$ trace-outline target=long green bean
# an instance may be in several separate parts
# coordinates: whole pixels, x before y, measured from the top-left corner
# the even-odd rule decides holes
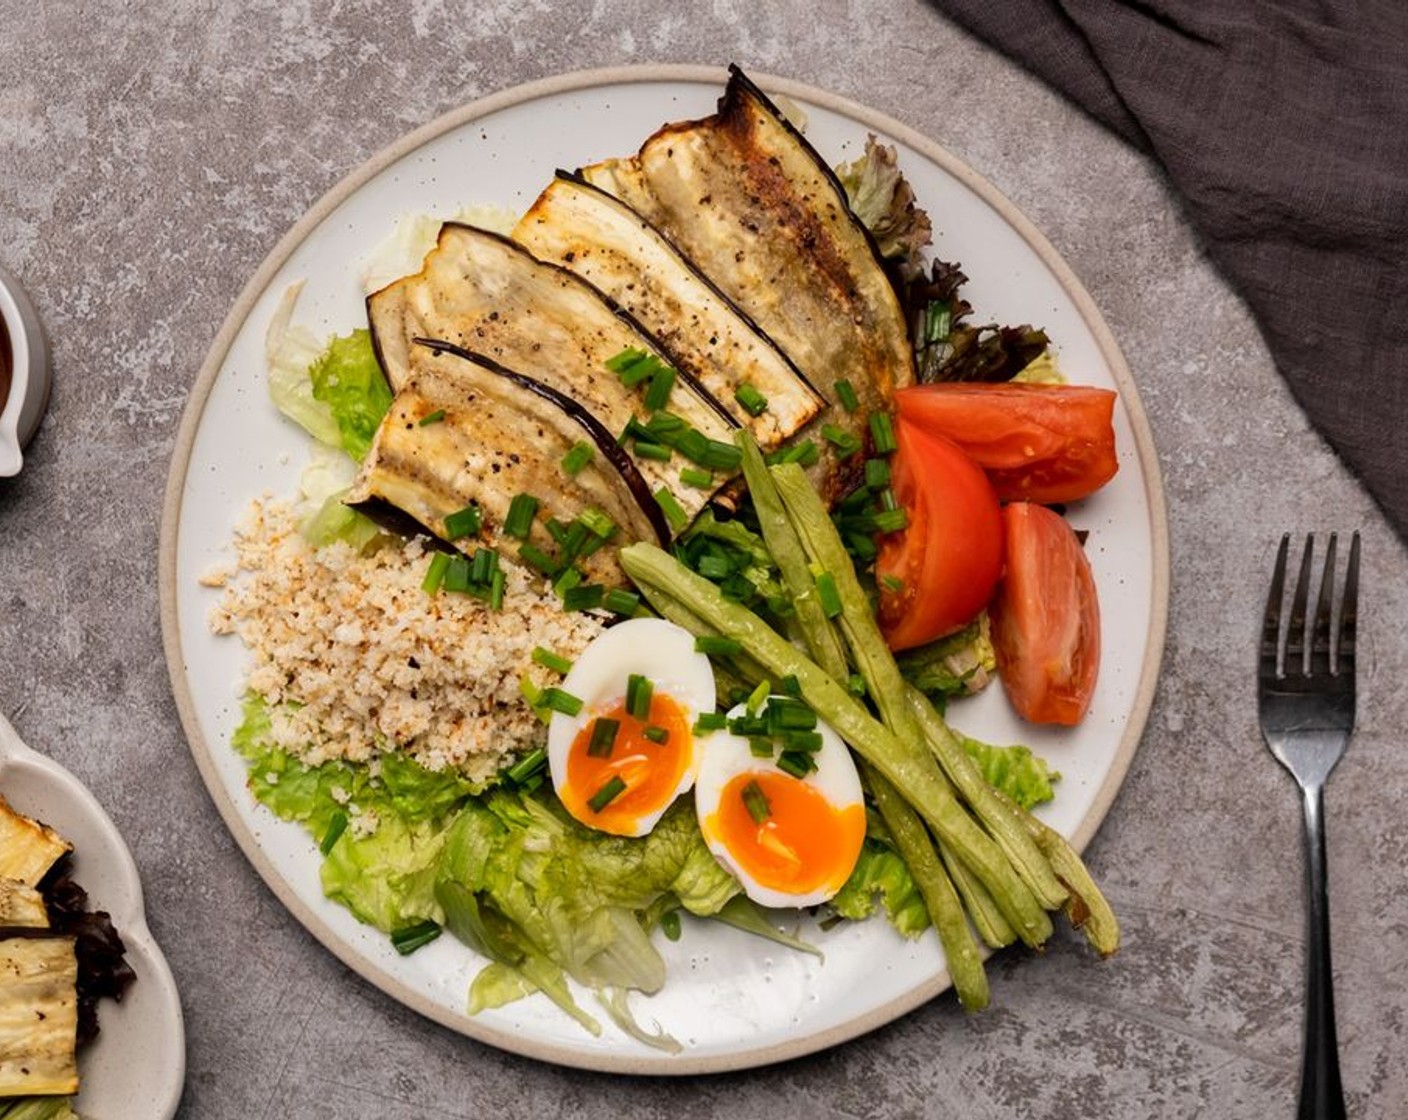
[[[889,833],[920,891],[944,950],[948,971],[961,1004],[967,1011],[979,1011],[988,1005],[990,992],[979,949],[965,915],[962,902],[939,857],[921,818],[894,787],[874,767],[862,762],[862,774]]]
[[[1009,922],[1026,943],[1039,947],[1053,931],[1049,916],[1012,867],[1004,853],[960,805],[936,763],[917,735],[912,743],[905,744],[822,669],[748,609],[725,598],[715,586],[654,545],[638,542],[619,550],[623,568],[649,598],[653,587],[680,601],[717,632],[741,642],[747,652],[774,677],[796,676],[806,702],[858,752],[898,788],[935,831],[983,882]]]
[[[952,882],[963,902],[974,928],[984,943],[993,948],[1002,948],[1016,941],[1016,934],[1003,916],[985,887],[946,845],[939,841],[938,851]]]

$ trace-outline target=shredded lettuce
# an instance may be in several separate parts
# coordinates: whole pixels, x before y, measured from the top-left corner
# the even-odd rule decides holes
[[[291,325],[292,314],[302,287],[301,281],[292,285],[285,291],[266,331],[265,348],[269,393],[279,411],[300,425],[322,444],[338,447],[340,439],[339,428],[330,405],[315,398],[308,371],[322,351],[322,346],[307,327]]]
[[[978,764],[988,782],[1027,810],[1054,798],[1052,783],[1060,779],[1060,774],[1050,768],[1048,763],[1025,746],[992,746],[959,734],[959,738],[966,751]]]
[[[932,241],[932,226],[927,213],[917,205],[914,191],[899,169],[896,149],[892,146],[879,144],[873,135],[867,138],[865,151],[859,159],[837,167],[836,173],[845,190],[852,210],[874,237],[883,257],[896,263],[903,278],[907,280],[919,275],[923,268],[922,250]]]
[[[904,936],[914,938],[930,925],[930,919],[923,899],[903,860],[888,844],[868,836],[854,870],[847,882],[829,903],[830,909],[843,918],[863,921],[875,912],[877,901],[881,903],[891,924]]]
[[[393,397],[376,357],[369,330],[359,328],[347,335],[335,337],[308,370],[314,399],[329,406],[337,426],[340,445],[355,462],[365,458],[380,422],[390,407]]]

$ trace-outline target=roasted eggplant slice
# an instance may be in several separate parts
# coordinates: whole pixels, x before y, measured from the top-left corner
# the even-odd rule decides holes
[[[42,893],[35,887],[14,879],[0,878],[0,930],[9,927],[46,928],[49,924],[48,914]]]
[[[76,1058],[78,1009],[77,985],[78,967],[74,941],[71,937],[13,936],[0,938],[0,1099],[8,1096],[72,1094],[79,1088]]]
[[[830,395],[836,380],[847,379],[856,391],[862,406],[852,413],[833,403],[812,425],[834,424],[863,439],[870,410],[888,406],[894,390],[912,382],[914,361],[903,313],[872,238],[848,208],[844,190],[826,164],[761,91],[735,67],[715,116],[667,126],[647,140],[636,157],[585,167],[582,177],[618,197],[650,222],[790,357],[809,382]]]
[[[0,877],[16,880],[31,887],[37,886],[49,869],[71,850],[71,845],[54,830],[15,811],[4,799],[0,796]]]
[[[401,388],[346,501],[375,515],[374,502],[388,503],[440,538],[449,540],[446,518],[473,503],[482,513],[479,533],[455,542],[461,547],[503,542],[502,529],[515,495],[526,494],[539,500],[534,540],[546,547],[549,538],[541,526],[549,517],[568,523],[588,507],[602,510],[630,538],[668,542],[670,531],[645,479],[611,432],[575,400],[534,379],[445,344],[433,343],[416,363],[417,371]],[[603,549],[581,563],[597,581],[614,582],[620,578],[610,552]],[[593,447],[591,459],[576,473],[568,473],[562,461],[578,441]]]
[[[577,177],[560,172],[514,229],[513,237],[537,257],[569,269],[626,310],[667,347],[681,370],[688,370],[713,397],[727,405],[736,420],[750,428],[761,447],[771,449],[811,420],[826,402],[784,354],[684,256],[644,218],[615,196]],[[745,407],[738,397],[743,386],[743,401],[765,402],[767,407]]]

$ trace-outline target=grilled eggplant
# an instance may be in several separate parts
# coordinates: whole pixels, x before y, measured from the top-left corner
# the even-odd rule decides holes
[[[387,503],[441,539],[449,539],[445,518],[473,503],[481,509],[481,529],[457,545],[498,544],[514,496],[526,493],[539,499],[538,523],[552,517],[567,523],[588,507],[602,510],[633,539],[669,540],[669,528],[645,480],[612,434],[586,408],[543,383],[468,352],[442,352],[449,344],[434,344],[416,364],[416,372],[401,387],[346,501],[376,517],[376,503]],[[597,581],[614,582],[619,573],[605,550],[581,561],[588,574]],[[569,475],[561,465],[564,457],[579,440],[597,449],[583,469]]]
[[[616,196],[656,227],[788,356],[811,384],[830,392],[837,379],[849,380],[862,405],[852,414],[833,402],[813,425],[833,424],[863,439],[870,410],[889,406],[894,390],[913,382],[914,360],[904,316],[873,239],[850,210],[842,186],[823,160],[760,90],[735,67],[715,115],[696,121],[668,125],[647,140],[636,156],[584,167],[581,177]],[[820,473],[834,496],[834,469],[824,465]]]
[[[0,938],[0,1097],[28,1095],[65,1095],[78,1091],[78,1073],[76,1056],[78,1007],[77,988],[78,965],[73,938],[54,936],[15,936]]]
[[[37,888],[13,879],[0,877],[0,930],[7,927],[44,928],[49,924],[47,908],[42,894]]]
[[[71,845],[54,830],[15,811],[4,799],[0,796],[0,878],[16,880],[31,887],[36,887],[52,866],[71,850]]]
[[[513,238],[538,257],[572,270],[636,318],[667,346],[680,369],[689,371],[706,390],[729,407],[736,421],[749,427],[760,446],[770,450],[810,421],[826,403],[823,397],[765,335],[650,223],[619,199],[577,177],[560,172],[514,229]],[[766,408],[745,409],[736,396],[742,386],[750,386],[766,403]]]

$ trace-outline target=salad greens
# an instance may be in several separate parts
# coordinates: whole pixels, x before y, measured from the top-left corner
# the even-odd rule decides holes
[[[365,458],[382,419],[390,407],[393,396],[381,369],[367,329],[356,329],[348,335],[336,337],[309,369],[313,399],[328,406],[338,430],[340,445],[354,461],[360,462]]]

